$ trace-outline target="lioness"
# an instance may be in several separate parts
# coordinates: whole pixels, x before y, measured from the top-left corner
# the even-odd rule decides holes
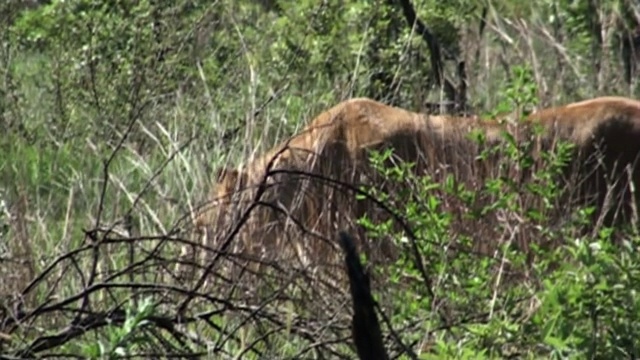
[[[285,228],[293,223],[308,231],[324,233],[327,238],[332,238],[338,229],[358,230],[352,228],[357,217],[371,212],[370,203],[354,200],[355,193],[337,189],[337,183],[355,184],[361,182],[382,185],[383,179],[367,170],[367,150],[394,147],[394,158],[414,162],[416,174],[435,173],[448,165],[457,177],[470,179],[492,171],[491,163],[477,165],[473,161],[480,147],[467,137],[473,129],[484,134],[488,146],[502,141],[501,130],[510,130],[517,139],[526,139],[533,134],[533,124],[541,125],[543,132],[535,137],[539,149],[553,147],[558,138],[574,143],[577,150],[564,175],[577,175],[582,181],[577,193],[582,201],[598,205],[605,224],[614,224],[616,212],[604,208],[610,198],[606,186],[609,181],[615,183],[613,194],[622,195],[623,220],[628,220],[633,199],[625,182],[611,175],[630,175],[635,185],[639,183],[639,171],[627,171],[627,165],[634,165],[640,150],[640,102],[622,97],[602,97],[589,100],[536,111],[518,122],[503,122],[495,120],[481,120],[477,117],[429,116],[386,105],[367,98],[356,98],[342,102],[318,115],[305,129],[239,170],[226,168],[219,170],[209,197],[213,204],[197,216],[196,225],[209,239],[218,234],[228,234],[234,214],[242,214],[252,203],[254,207],[232,245],[234,249],[254,254],[293,249],[301,256],[326,254],[333,247],[318,241],[294,241],[292,246],[283,244],[286,239]],[[389,243],[371,247],[391,256],[393,248]],[[331,178],[329,185],[318,178]],[[464,157],[470,161],[458,161]]]

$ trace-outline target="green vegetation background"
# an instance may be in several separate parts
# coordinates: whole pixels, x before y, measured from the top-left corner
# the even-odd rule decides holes
[[[237,0],[202,1],[190,0],[23,1],[9,0],[0,5],[0,232],[0,268],[2,306],[9,307],[11,297],[61,255],[84,244],[84,229],[120,224],[126,217],[139,234],[163,234],[173,227],[203,198],[214,170],[227,162],[236,164],[294,132],[321,111],[349,97],[365,96],[416,111],[427,111],[427,103],[447,100],[434,79],[429,47],[407,20],[401,2],[370,0],[331,1]],[[466,103],[478,114],[514,109],[520,95],[534,89],[526,105],[549,106],[604,95],[640,96],[638,33],[640,10],[632,1],[558,0],[524,1],[412,0],[417,16],[434,34],[441,46],[445,77],[459,86],[458,66],[464,61],[467,78]],[[500,358],[513,351],[526,357],[617,358],[638,355],[637,267],[631,245],[628,252],[590,254],[580,265],[539,289],[536,295],[547,308],[526,322],[506,310],[482,326],[461,327],[456,334],[435,339],[440,356]],[[123,347],[125,337],[98,335],[108,348],[83,347],[88,337],[63,346],[66,352],[94,354]],[[35,301],[72,294],[78,283],[40,288]],[[421,304],[417,299],[412,310],[400,313],[394,324],[406,324]],[[127,254],[116,246],[105,267],[116,266]],[[59,328],[63,322],[49,320],[50,330],[28,331],[27,340]],[[435,325],[427,323],[404,339],[420,338]],[[600,294],[587,279],[590,274],[605,281]],[[13,343],[0,349],[6,351],[23,346]],[[225,349],[231,353],[242,347],[236,344]],[[589,252],[578,245],[575,253]],[[490,292],[478,297],[491,299]]]

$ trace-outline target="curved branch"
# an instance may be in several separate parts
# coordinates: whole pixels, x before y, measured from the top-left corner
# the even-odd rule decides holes
[[[426,43],[429,49],[431,66],[436,83],[439,87],[444,85],[444,91],[448,100],[457,102],[462,102],[463,94],[459,94],[454,85],[444,77],[444,67],[442,57],[443,50],[447,56],[451,57],[447,51],[442,49],[438,41],[435,36],[423,22],[418,18],[414,7],[410,0],[398,0],[403,12],[405,19],[410,27],[416,26],[417,31]]]
[[[441,86],[444,81],[443,65],[442,63],[441,48],[437,40],[434,35],[423,22],[418,19],[415,9],[410,1],[411,0],[399,0],[405,19],[410,27],[416,26],[416,29],[428,46],[430,54],[430,59],[434,76],[438,85]]]

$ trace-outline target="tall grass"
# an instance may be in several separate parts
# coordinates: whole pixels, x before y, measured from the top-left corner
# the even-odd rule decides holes
[[[127,23],[97,14],[94,19],[60,16],[60,28],[31,48],[4,33],[1,52],[0,115],[4,133],[0,137],[0,292],[1,333],[11,333],[11,342],[0,341],[0,352],[21,349],[86,356],[126,351],[148,353],[158,350],[226,357],[261,358],[339,357],[354,354],[348,343],[347,288],[331,281],[311,283],[312,273],[277,271],[284,263],[267,264],[275,270],[263,277],[264,287],[247,280],[234,283],[217,274],[226,287],[195,288],[195,282],[178,278],[173,269],[183,244],[192,241],[190,212],[206,201],[214,171],[224,166],[236,166],[260,154],[305,125],[315,115],[346,98],[368,94],[374,72],[386,67],[400,85],[395,100],[411,110],[419,110],[424,99],[439,99],[439,92],[425,89],[426,59],[414,54],[428,51],[409,27],[387,51],[394,54],[373,65],[367,54],[368,43],[382,32],[361,7],[339,12],[344,21],[317,38],[308,24],[304,32],[286,27],[297,23],[273,22],[274,14],[259,18],[253,5],[215,4],[190,18],[176,19],[171,14],[157,15],[170,24],[159,45],[146,39],[145,13]],[[391,313],[393,326],[413,348],[452,357],[499,357],[535,348],[546,356],[580,356],[590,335],[602,340],[591,354],[620,354],[633,347],[636,274],[633,237],[629,237],[619,257],[612,248],[591,251],[608,240],[606,232],[601,239],[578,238],[547,258],[539,254],[542,263],[573,256],[578,261],[563,263],[546,279],[527,282],[512,292],[501,286],[507,260],[522,261],[508,249],[491,259],[469,254],[452,260],[434,255],[454,237],[445,225],[447,216],[431,208],[415,213],[420,206],[397,195],[400,207],[427,239],[441,240],[421,249],[431,257],[439,304],[412,280],[420,277],[404,262],[385,269],[389,281],[373,288],[385,310]],[[638,85],[620,82],[618,61],[606,53],[601,59],[610,63],[598,82],[581,35],[567,36],[572,24],[550,31],[545,12],[531,7],[528,18],[512,19],[491,9],[485,36],[476,33],[477,22],[464,27],[469,35],[461,41],[470,71],[469,96],[479,114],[497,108],[509,93],[508,80],[518,76],[517,66],[530,63],[540,104],[547,106],[607,94],[638,95]],[[205,36],[207,14],[211,15],[211,42],[203,41],[200,57],[193,54],[190,36]],[[599,310],[613,320],[605,325],[618,337],[610,342],[594,317]],[[376,222],[371,239],[378,233],[401,242],[407,239]],[[468,226],[495,234],[496,230],[481,219],[466,219]],[[443,306],[458,323],[442,323],[433,316],[440,311]],[[168,52],[164,64],[150,61],[165,44]],[[81,43],[90,28],[101,26],[93,42]],[[300,49],[291,50],[285,40],[300,36]],[[143,89],[138,103],[126,101],[138,86]],[[127,71],[110,69],[112,58],[122,62]],[[93,70],[88,55],[105,56]],[[401,345],[387,341],[392,354],[402,353]],[[424,198],[437,203],[439,195],[424,191]],[[298,14],[306,25],[311,12],[307,9]],[[542,274],[543,265],[534,265],[533,275]],[[73,334],[70,343],[55,336]],[[75,326],[91,330],[78,336]],[[129,114],[138,105],[142,109],[137,116]],[[96,341],[106,345],[103,349],[91,347]],[[102,55],[90,52],[106,48]]]

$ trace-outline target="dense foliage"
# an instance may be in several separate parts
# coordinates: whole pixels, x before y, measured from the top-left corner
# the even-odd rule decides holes
[[[6,1],[0,5],[0,153],[0,279],[0,351],[30,356],[37,352],[97,357],[108,354],[144,353],[158,340],[145,329],[164,323],[153,317],[164,312],[156,294],[138,303],[138,292],[122,287],[94,286],[87,273],[104,274],[105,285],[134,263],[132,244],[115,239],[100,242],[109,248],[98,251],[92,236],[107,229],[150,238],[184,224],[183,217],[205,193],[214,170],[225,162],[238,163],[295,131],[317,113],[348,97],[365,96],[416,111],[441,111],[434,103],[458,103],[443,110],[485,114],[565,103],[601,95],[640,96],[640,8],[632,0],[452,1],[420,0],[389,1],[181,0],[52,0]],[[388,286],[373,289],[384,301],[395,332],[384,326],[423,358],[500,358],[512,355],[559,358],[617,358],[638,356],[638,261],[636,237],[629,233],[621,247],[612,246],[606,228],[595,238],[574,238],[571,229],[545,229],[543,219],[515,206],[520,190],[501,183],[487,183],[486,194],[502,195],[489,211],[508,210],[541,223],[540,237],[564,237],[565,245],[549,252],[539,251],[525,281],[515,285],[502,284],[493,260],[465,253],[452,261],[439,253],[453,235],[447,213],[440,212],[434,190],[452,192],[464,202],[477,197],[447,183],[431,183],[426,179],[411,179],[402,168],[386,173],[400,181],[412,181],[413,194],[374,194],[398,206],[414,229],[435,282],[433,295],[425,288],[402,286],[406,277],[418,276],[409,259],[400,259],[391,270]],[[296,322],[291,317],[302,310],[286,308],[282,323],[268,322],[279,340],[262,340],[264,323],[239,323],[237,328],[204,333],[196,324],[191,344],[178,336],[171,341],[182,352],[204,353],[207,349],[229,355],[247,354],[288,358],[314,351],[336,356],[353,353],[343,337],[323,338],[323,347],[312,345],[322,331],[311,330],[314,319]],[[73,306],[74,323],[94,333],[55,337],[69,328],[67,309]],[[497,260],[508,259],[513,266],[526,264],[525,256],[506,246]],[[137,273],[137,282],[169,285],[172,279]],[[80,318],[90,311],[118,316],[89,324]],[[552,199],[555,195],[552,183],[535,188],[537,196]],[[372,238],[390,234],[386,224],[369,224]],[[388,348],[403,352],[396,336],[389,336]],[[82,261],[68,260],[65,254],[86,251]],[[214,314],[205,321],[224,324],[222,315]],[[446,299],[447,316],[442,318],[438,302]],[[555,158],[550,156],[548,172],[553,172]]]

